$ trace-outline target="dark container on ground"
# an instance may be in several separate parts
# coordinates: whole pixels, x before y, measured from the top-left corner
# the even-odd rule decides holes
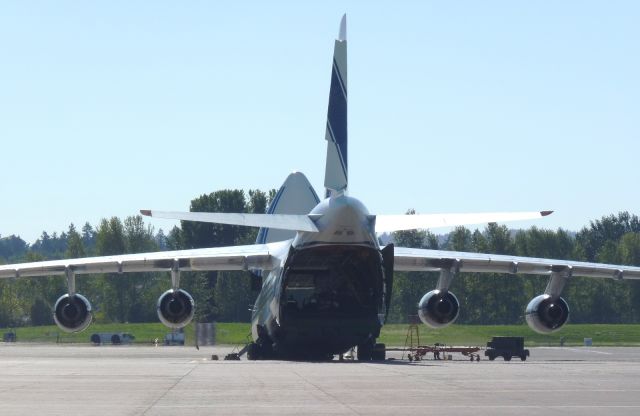
[[[487,348],[484,354],[486,356],[491,360],[495,360],[495,358],[501,356],[506,361],[510,361],[512,357],[519,357],[523,362],[530,354],[528,349],[524,349],[524,337],[493,337],[491,341],[487,343]]]

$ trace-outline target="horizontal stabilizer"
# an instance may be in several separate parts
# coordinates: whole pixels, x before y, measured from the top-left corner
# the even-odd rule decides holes
[[[480,213],[442,214],[395,215],[377,215],[375,229],[377,233],[416,229],[426,229],[488,223],[495,222],[503,222],[536,219],[550,214],[554,211],[537,211],[533,212],[514,212]]]
[[[178,220],[233,225],[272,228],[275,229],[299,231],[312,232],[317,232],[318,230],[313,220],[307,215],[266,214],[226,213],[194,212],[175,212],[148,210],[140,210],[141,214],[152,217]]]

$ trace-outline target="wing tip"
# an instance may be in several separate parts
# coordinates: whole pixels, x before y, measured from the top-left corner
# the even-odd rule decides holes
[[[541,211],[540,213],[542,217],[550,215],[555,211],[550,210],[548,211]]]
[[[342,41],[346,41],[346,12],[342,17],[341,19],[339,32],[338,39],[336,40]]]
[[[140,212],[142,215],[151,217],[152,215],[152,211],[150,210],[140,210]]]

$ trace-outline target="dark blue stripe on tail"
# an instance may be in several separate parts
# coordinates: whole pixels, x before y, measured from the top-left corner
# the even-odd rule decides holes
[[[282,186],[276,194],[267,211],[268,214],[273,214],[279,200],[284,192],[285,186]],[[259,229],[258,235],[256,240],[256,244],[263,244],[266,242],[268,231],[269,229],[263,227]]]
[[[328,112],[328,127],[332,138],[338,146],[340,157],[344,171],[347,172],[348,165],[347,164],[348,159],[347,150],[347,103],[346,90],[342,81],[341,76],[334,61],[331,80],[330,94]]]

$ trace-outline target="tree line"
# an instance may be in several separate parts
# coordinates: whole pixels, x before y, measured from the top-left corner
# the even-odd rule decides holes
[[[458,227],[442,239],[429,232],[415,230],[398,232],[394,235],[397,245],[411,247],[572,260],[631,265],[640,265],[640,219],[626,211],[593,221],[576,233],[561,229],[551,230],[534,227],[523,230],[511,230],[504,225],[490,224],[482,230],[472,231],[464,227]],[[535,296],[544,293],[548,281],[548,277],[489,273],[462,273],[454,278],[450,289],[458,298],[461,304],[459,323],[472,324],[513,324],[524,323],[524,307]],[[571,323],[632,323],[640,320],[640,282],[574,277],[566,286],[562,296],[569,302]],[[416,303],[422,295],[435,287],[439,274],[431,272],[394,273],[394,290],[389,320],[393,322],[405,322],[408,315],[416,315]]]
[[[65,232],[51,234],[44,232],[34,244],[29,245],[17,236],[0,238],[0,263],[28,262],[54,259],[112,255],[155,251],[189,249],[254,243],[258,230],[254,228],[190,222],[182,222],[180,227],[175,227],[167,234],[161,229],[156,232],[152,226],[145,224],[142,217],[138,215],[122,219],[115,217],[101,220],[95,228],[87,222],[79,231],[72,223]],[[170,287],[170,273],[152,273],[77,275],[76,289],[91,301],[96,322],[157,322],[156,303],[159,296]],[[197,321],[250,321],[250,307],[256,295],[251,289],[251,277],[243,272],[184,272],[181,277],[181,287],[191,293],[197,302],[196,317]],[[0,327],[53,324],[51,310],[57,298],[66,292],[66,282],[62,275],[44,278],[0,279]],[[241,190],[223,190],[199,196],[191,201],[190,211],[264,213],[276,191],[251,190],[246,193]]]
[[[640,219],[635,215],[624,212],[595,220],[576,233],[561,229],[549,230],[534,227],[524,230],[513,230],[492,223],[480,231],[459,227],[448,234],[438,236],[428,231],[414,230],[394,233],[390,238],[400,246],[601,262],[621,264],[640,265]],[[17,236],[0,237],[0,263],[38,261],[42,260],[223,246],[255,243],[257,228],[190,222],[183,222],[166,233],[144,223],[142,216],[130,216],[123,220],[116,217],[103,219],[95,228],[87,222],[79,231],[72,223],[65,232],[49,234],[45,231],[31,246]],[[454,279],[451,289],[462,303],[458,322],[469,324],[522,324],[524,308],[530,299],[544,291],[548,279],[539,276],[463,273]],[[77,279],[77,291],[87,296],[93,304],[96,320],[100,322],[156,322],[155,304],[159,295],[170,287],[169,273],[131,273],[126,275],[108,274],[93,276],[80,275]],[[640,317],[640,282],[630,281],[618,282],[607,279],[572,278],[563,294],[571,306],[571,322],[608,323],[636,323]],[[187,272],[182,275],[181,286],[193,295],[197,304],[196,320],[248,322],[257,292],[253,290],[249,272]],[[63,276],[44,278],[3,279],[0,283],[0,327],[53,324],[51,309],[57,298],[67,291]],[[191,201],[190,211],[264,213],[275,192],[255,190],[223,190],[199,196]],[[396,272],[389,322],[407,322],[408,316],[417,314],[417,303],[424,294],[435,287],[438,273]]]

